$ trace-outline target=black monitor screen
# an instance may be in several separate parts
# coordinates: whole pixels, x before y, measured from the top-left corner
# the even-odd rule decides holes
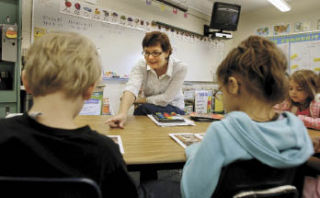
[[[241,7],[240,5],[223,3],[221,2],[215,2],[213,7],[211,19],[210,28],[216,29],[233,31],[237,30],[237,26],[238,24]]]

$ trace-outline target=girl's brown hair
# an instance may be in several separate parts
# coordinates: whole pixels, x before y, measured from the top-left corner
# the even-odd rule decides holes
[[[160,44],[163,51],[165,52],[169,52],[169,55],[171,55],[172,51],[172,49],[169,38],[168,37],[165,33],[158,31],[152,31],[154,32],[150,32],[146,33],[146,34],[142,42],[142,46],[143,48],[157,45],[158,44]]]
[[[287,68],[287,61],[285,56],[280,49],[277,48],[274,43],[260,36],[250,36],[237,47],[231,50],[227,56],[218,67],[216,74],[220,83],[227,85],[229,76],[236,76],[240,78],[247,90],[247,92],[252,94],[256,97],[267,102],[274,104],[281,102],[285,98],[288,91],[288,81],[285,75],[285,72]]]
[[[312,100],[314,100],[315,96],[319,91],[319,78],[316,73],[311,70],[297,70],[299,71],[295,71],[290,77],[290,80],[292,80],[296,83],[302,88],[304,89],[304,90],[308,95],[308,99],[311,103]]]

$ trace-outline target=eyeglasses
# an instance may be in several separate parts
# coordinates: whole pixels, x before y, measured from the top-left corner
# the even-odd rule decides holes
[[[157,57],[161,55],[163,52],[159,52],[155,51],[150,53],[151,52],[142,51],[142,55],[145,55],[143,56],[148,57],[150,55],[154,56],[152,57]]]

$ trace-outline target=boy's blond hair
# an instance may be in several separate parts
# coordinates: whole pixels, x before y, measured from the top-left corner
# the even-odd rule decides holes
[[[97,82],[101,74],[101,66],[99,57],[95,45],[87,38],[76,33],[66,32],[60,33],[49,33],[34,42],[30,47],[27,53],[25,66],[24,70],[29,87],[30,90],[35,97],[42,96],[59,91],[63,91],[66,95],[67,98],[75,98],[81,95],[92,85]]]

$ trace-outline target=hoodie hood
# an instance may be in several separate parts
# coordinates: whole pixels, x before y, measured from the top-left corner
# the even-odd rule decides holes
[[[230,112],[221,123],[225,127],[227,132],[249,153],[263,163],[273,167],[289,167],[304,163],[313,153],[313,147],[306,128],[301,120],[291,113],[287,112],[282,113],[283,119],[279,119],[271,122],[255,122],[246,114],[242,112]]]

